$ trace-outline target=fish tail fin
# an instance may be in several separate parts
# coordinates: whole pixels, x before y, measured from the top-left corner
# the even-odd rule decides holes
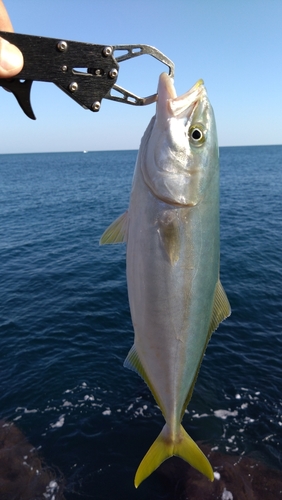
[[[179,431],[175,439],[172,439],[168,431],[168,427],[166,424],[162,431],[154,442],[141,462],[135,475],[134,484],[136,488],[140,485],[142,481],[148,477],[151,473],[159,467],[161,463],[172,456],[178,456],[184,460],[207,477],[212,481],[214,480],[214,474],[209,461],[197,445],[187,433],[181,425]]]

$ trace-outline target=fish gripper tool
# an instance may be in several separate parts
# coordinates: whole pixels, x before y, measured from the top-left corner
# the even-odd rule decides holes
[[[102,98],[138,106],[151,104],[157,100],[157,94],[144,97],[140,97],[116,84],[119,74],[119,63],[146,54],[152,56],[169,67],[169,76],[174,77],[174,65],[172,61],[157,49],[151,46],[142,44],[132,45],[101,45],[9,32],[0,31],[0,36],[18,47],[24,55],[24,65],[21,71],[13,78],[0,78],[0,85],[13,93],[25,114],[31,119],[35,119],[30,100],[30,94],[33,81],[52,82],[83,107],[95,112],[100,110]]]

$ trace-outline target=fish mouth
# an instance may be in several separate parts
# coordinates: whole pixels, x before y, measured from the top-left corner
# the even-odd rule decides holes
[[[158,95],[158,107],[162,107],[162,103],[168,111],[170,115],[178,116],[185,112],[186,114],[190,107],[191,111],[199,100],[205,93],[204,81],[201,79],[198,80],[192,88],[181,96],[177,96],[173,81],[173,79],[166,73],[162,73],[159,78]]]

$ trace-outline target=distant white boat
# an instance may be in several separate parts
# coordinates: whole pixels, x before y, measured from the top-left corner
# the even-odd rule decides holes
[[[89,151],[85,150],[84,149],[83,153],[87,153]]]

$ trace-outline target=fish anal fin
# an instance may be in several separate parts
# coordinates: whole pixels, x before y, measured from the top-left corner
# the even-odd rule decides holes
[[[183,416],[186,408],[192,396],[195,385],[199,372],[203,357],[209,341],[213,332],[218,328],[219,324],[231,314],[231,308],[226,294],[221,284],[220,280],[217,281],[214,297],[213,308],[209,328],[207,337],[206,341],[194,378],[187,396],[183,406],[181,415]]]
[[[209,339],[213,332],[218,328],[219,324],[231,314],[231,308],[226,294],[219,279],[216,286],[212,315],[209,328]]]
[[[105,231],[101,237],[99,243],[100,245],[109,244],[123,243],[127,241],[127,235],[128,217],[128,213],[127,211],[117,218]]]
[[[133,345],[128,354],[124,362],[124,367],[130,369],[138,374],[145,382],[149,388],[154,398],[161,410],[164,415],[164,413],[159,398],[151,382],[149,377],[146,372],[145,368],[144,368],[136,350],[135,345]]]
[[[212,481],[214,480],[214,474],[211,465],[206,457],[197,445],[187,433],[181,425],[178,433],[173,439],[169,434],[168,426],[166,424],[159,435],[150,448],[138,467],[135,477],[134,483],[136,488],[140,485],[142,481],[148,477],[152,472],[158,468],[160,464],[172,456],[178,456],[184,460],[207,477]]]

